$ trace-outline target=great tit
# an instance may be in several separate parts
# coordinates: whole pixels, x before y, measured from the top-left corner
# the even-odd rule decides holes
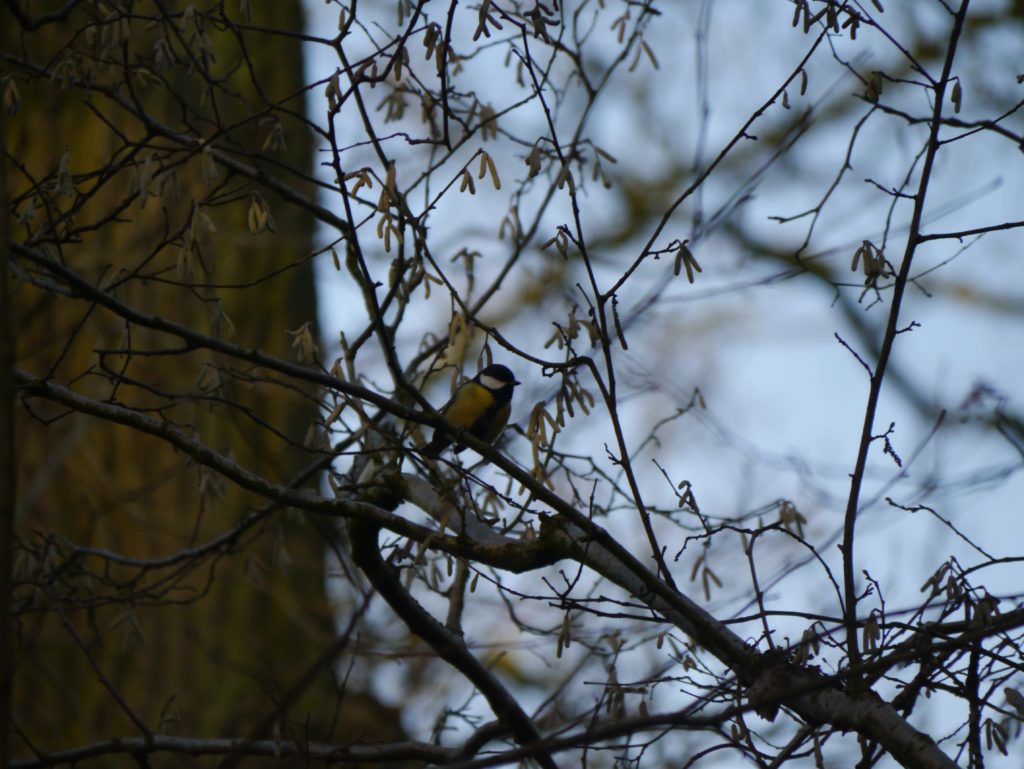
[[[499,436],[506,424],[510,414],[510,404],[514,389],[520,382],[516,381],[513,373],[507,366],[496,364],[486,367],[469,381],[458,387],[453,397],[441,410],[442,415],[453,427],[462,429],[480,440],[491,443]],[[454,441],[443,429],[435,429],[430,441],[422,450],[423,456],[435,458]],[[455,453],[461,452],[466,447],[456,442]]]

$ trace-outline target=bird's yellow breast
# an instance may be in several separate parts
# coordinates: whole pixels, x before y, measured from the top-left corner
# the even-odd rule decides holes
[[[453,425],[471,430],[478,421],[488,415],[495,406],[496,400],[491,392],[477,383],[470,381],[460,388],[450,404],[444,411],[445,418]]]

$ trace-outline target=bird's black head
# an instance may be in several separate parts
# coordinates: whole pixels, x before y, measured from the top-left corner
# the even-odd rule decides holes
[[[516,380],[512,371],[506,366],[499,364],[493,364],[480,371],[475,378],[478,383],[492,391],[497,391],[506,389],[510,390],[521,383]]]

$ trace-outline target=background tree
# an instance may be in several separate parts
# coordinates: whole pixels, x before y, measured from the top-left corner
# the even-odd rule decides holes
[[[132,305],[227,340],[240,324],[244,340],[270,354],[287,355],[293,340],[284,332],[316,321],[310,251],[314,218],[300,206],[284,208],[250,232],[246,218],[280,200],[268,186],[255,187],[245,176],[283,168],[293,192],[309,195],[312,141],[302,115],[302,15],[299,2],[252,6],[238,21],[253,29],[244,38],[215,7],[200,15],[186,4],[7,4],[4,36],[8,186],[17,240]],[[18,683],[13,704],[16,732],[42,750],[90,742],[146,724],[153,731],[243,735],[271,713],[289,708],[297,693],[286,690],[332,642],[333,624],[322,586],[321,543],[313,528],[285,515],[237,526],[267,502],[242,492],[165,443],[103,421],[81,420],[37,403],[20,413],[17,430],[20,484],[17,568],[36,588],[18,595],[36,606],[18,616]],[[15,258],[11,279],[19,366],[57,381],[74,381],[80,394],[160,414],[196,432],[210,447],[277,481],[307,483],[313,476],[301,444],[315,414],[314,387],[274,382],[209,350],[166,349],[167,338],[108,314],[85,296],[56,294],[38,265]],[[320,677],[302,712],[329,713],[336,699],[329,677]],[[231,154],[239,170],[217,164],[212,144]],[[281,227],[274,241],[259,233]]]
[[[730,763],[886,766],[1010,765],[1021,718],[1018,524],[1013,519],[1024,455],[1019,406],[1021,357],[983,313],[999,312],[1019,332],[1021,302],[1003,253],[1021,224],[1018,47],[1022,10],[918,0],[890,9],[877,2],[697,3],[612,2],[435,4],[402,0],[319,5],[307,31],[292,4],[9,3],[4,59],[9,291],[16,356],[18,493],[13,545],[14,693],[9,716],[17,767],[121,754],[177,766],[183,753],[231,764],[279,755],[326,762],[665,766]],[[490,359],[511,365],[523,382],[505,442],[432,463],[417,453],[452,387]],[[317,332],[314,269],[325,309]]]

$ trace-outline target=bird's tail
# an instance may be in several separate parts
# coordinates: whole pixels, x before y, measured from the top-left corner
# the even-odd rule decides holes
[[[436,429],[431,439],[420,451],[423,456],[432,459],[438,458],[451,441],[439,430]]]

